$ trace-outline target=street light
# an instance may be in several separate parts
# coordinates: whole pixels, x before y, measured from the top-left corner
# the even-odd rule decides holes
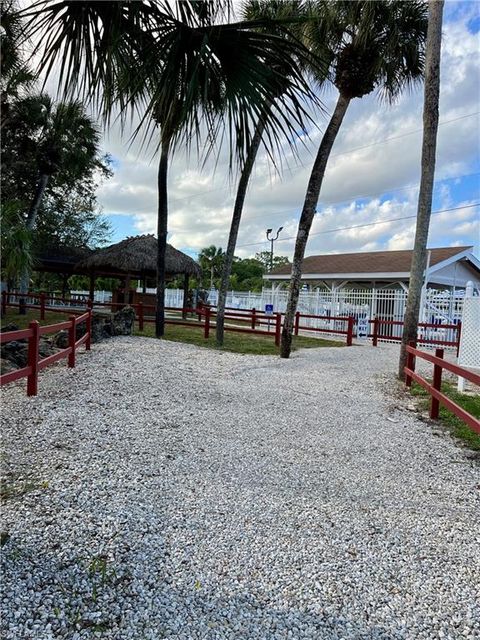
[[[279,235],[283,228],[284,227],[280,227],[277,231],[275,237],[269,235],[271,234],[273,230],[271,229],[267,229],[266,234],[267,240],[269,240],[271,244],[270,259],[270,273],[273,269],[273,246],[274,242],[278,239]]]

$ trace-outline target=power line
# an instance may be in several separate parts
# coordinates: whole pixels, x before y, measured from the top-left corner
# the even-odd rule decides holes
[[[364,194],[358,194],[348,199],[339,201],[328,201],[319,203],[321,207],[337,205],[355,201],[363,198],[380,196],[386,193],[393,193],[418,188],[420,183],[416,183],[414,184],[401,187],[389,188],[385,188],[380,192]],[[273,216],[289,214],[299,215],[300,212],[298,207],[298,208],[279,211],[270,212],[267,214],[252,216],[246,216],[242,217],[242,223],[249,220],[264,219],[269,218]],[[436,185],[447,180],[455,180],[463,178],[479,176],[480,172],[474,172],[476,173],[464,174],[436,180],[434,184]],[[191,230],[186,230],[180,231],[170,230],[169,233],[174,233],[178,234],[187,233],[191,233]]]
[[[310,233],[309,237],[341,231],[362,228],[398,221],[417,218],[417,214],[383,220],[372,221],[373,222],[325,230],[318,232]],[[441,213],[463,209],[466,209],[479,206],[480,202],[478,202],[473,204],[439,210],[430,213],[433,215]],[[262,245],[266,244],[266,241],[259,242],[239,245],[237,245],[237,248],[244,247]],[[296,240],[295,236],[279,239],[278,242],[292,240]]]
[[[409,131],[399,135],[388,138],[359,147],[358,147],[331,155],[330,158],[332,158],[344,155],[375,146],[406,137],[422,131],[424,129],[421,128]],[[206,194],[226,189],[224,187],[219,187],[210,190],[192,194],[185,196],[169,200],[169,203],[172,203],[206,195]],[[475,116],[480,114],[480,110],[469,114],[465,114],[456,118],[439,122],[439,126],[451,123],[463,119]]]

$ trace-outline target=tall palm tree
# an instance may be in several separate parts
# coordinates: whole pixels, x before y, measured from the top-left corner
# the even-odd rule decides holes
[[[158,244],[156,336],[164,334],[165,253],[168,228],[167,174],[170,158],[180,144],[188,146],[203,135],[208,153],[227,135],[232,167],[236,158],[241,165],[251,142],[253,122],[257,121],[266,97],[276,93],[285,80],[278,67],[288,71],[288,87],[284,94],[286,107],[269,117],[270,128],[267,143],[273,144],[289,131],[292,136],[301,125],[303,110],[299,95],[307,91],[297,59],[308,54],[298,43],[286,42],[276,34],[255,32],[258,22],[224,23],[221,9],[230,3],[190,1],[171,3],[167,0],[117,1],[41,0],[28,9],[30,29],[47,34],[40,45],[43,49],[43,70],[48,76],[57,61],[61,67],[60,84],[65,92],[77,91],[96,102],[108,119],[114,108],[119,108],[122,120],[130,108],[142,114],[137,134],[145,125],[149,130],[145,139],[151,140],[153,134],[152,123],[159,126],[158,210],[157,225]],[[292,57],[292,50],[296,50],[297,58]]]
[[[268,121],[269,116],[275,108],[276,101],[282,103],[282,95],[284,90],[288,90],[288,80],[286,76],[284,86],[278,86],[278,93],[267,96],[265,103],[257,121],[252,139],[240,175],[232,216],[227,246],[219,291],[216,322],[216,340],[217,346],[222,346],[224,339],[224,325],[226,300],[238,234],[249,181]],[[281,36],[300,40],[303,26],[302,16],[303,12],[302,0],[250,0],[244,7],[243,13],[246,20],[262,19],[266,21],[269,29],[276,29],[278,34],[278,25],[289,24],[289,31],[280,31]],[[318,76],[321,72],[321,67],[325,71],[328,65],[323,64],[323,59],[319,58],[311,61],[311,65],[316,63]],[[295,139],[290,139],[290,146],[295,143]],[[282,73],[280,66],[277,70]]]
[[[331,67],[331,79],[338,91],[338,98],[332,115],[321,141],[312,169],[297,232],[287,306],[281,341],[281,357],[286,358],[290,355],[295,312],[297,307],[304,254],[320,193],[329,156],[351,101],[369,94],[376,88],[389,100],[393,100],[404,88],[421,79],[424,60],[424,47],[427,25],[427,12],[425,3],[417,0],[407,0],[401,3],[394,0],[325,1],[311,2],[311,13],[318,18],[310,24],[309,38],[312,48],[327,46],[330,51]]]
[[[427,245],[432,202],[436,155],[437,134],[439,114],[440,67],[442,19],[444,0],[429,0],[429,16],[426,49],[423,125],[423,136],[421,166],[421,178],[418,203],[416,230],[409,284],[407,303],[404,321],[398,375],[403,380],[407,354],[406,347],[410,341],[416,341],[417,336],[421,294],[427,260]]]

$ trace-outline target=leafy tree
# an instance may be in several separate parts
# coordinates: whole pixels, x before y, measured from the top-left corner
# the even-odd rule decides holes
[[[6,279],[8,291],[17,289],[19,273],[20,274],[30,270],[34,262],[32,247],[32,233],[25,226],[21,208],[18,203],[12,202],[2,203],[1,212],[2,223],[1,234],[1,258],[2,276]]]
[[[255,254],[255,259],[262,263],[264,270],[265,274],[270,268],[271,255],[270,251],[262,251],[262,252]],[[284,256],[273,256],[273,269],[290,263],[288,257]]]
[[[267,120],[263,105],[282,88],[283,108],[268,116],[268,145],[277,144],[282,134],[295,132],[302,123],[300,116],[304,111],[299,95],[306,90],[300,70],[291,50],[305,56],[304,50],[298,43],[288,42],[270,33],[261,33],[252,29],[262,24],[245,22],[231,24],[223,22],[222,10],[231,3],[189,1],[172,3],[167,0],[127,2],[108,2],[60,0],[47,3],[37,2],[28,10],[30,31],[55,34],[43,40],[43,68],[48,77],[57,60],[62,68],[60,83],[66,93],[74,90],[99,102],[108,119],[115,105],[125,117],[127,107],[142,113],[141,130],[154,122],[159,128],[158,213],[157,227],[158,245],[156,335],[164,334],[165,254],[168,224],[167,172],[171,156],[180,143],[188,145],[204,135],[206,154],[226,135],[232,158],[242,163],[251,145],[252,123],[257,122],[260,114]],[[146,139],[154,135],[152,128]]]
[[[416,230],[410,277],[407,303],[405,315],[398,372],[400,379],[404,380],[404,368],[406,364],[406,347],[410,341],[417,341],[417,335],[421,296],[427,260],[427,245],[431,211],[435,168],[437,135],[439,110],[441,35],[444,0],[429,0],[429,16],[427,40],[425,74],[422,153],[421,164],[421,178],[419,194]]]
[[[394,0],[384,0],[348,2],[343,0],[329,1],[320,0],[311,3],[312,16],[317,19],[308,24],[306,35],[312,49],[328,50],[331,62],[329,75],[338,92],[338,99],[333,113],[323,136],[313,165],[299,222],[295,246],[287,307],[282,333],[280,357],[288,358],[290,354],[295,312],[297,307],[304,254],[330,153],[348,108],[352,100],[369,94],[376,88],[389,100],[395,99],[403,89],[422,78],[427,20],[426,6],[424,2],[413,0],[398,2]]]

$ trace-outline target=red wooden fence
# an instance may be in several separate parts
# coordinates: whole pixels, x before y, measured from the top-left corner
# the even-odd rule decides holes
[[[461,330],[461,321],[457,324],[444,324],[418,323],[419,335],[418,340],[425,344],[448,346],[452,346],[457,348],[457,354],[459,349]],[[385,320],[381,318],[377,318],[368,321],[373,325],[372,334],[368,337],[372,337],[372,345],[377,346],[378,340],[396,341],[401,342],[402,336],[393,336],[383,333],[382,335],[382,327],[403,326],[403,321],[399,321]],[[429,329],[444,330],[451,329],[456,331],[456,340],[454,341],[427,338],[422,336],[422,330],[427,330]]]
[[[67,358],[68,367],[75,367],[77,349],[84,343],[87,351],[91,349],[91,342],[92,313],[89,309],[80,316],[72,315],[67,321],[50,325],[42,326],[35,320],[30,322],[28,329],[5,332],[0,335],[0,344],[18,340],[28,339],[28,355],[27,366],[17,370],[6,373],[0,376],[0,386],[25,377],[27,378],[27,396],[37,396],[38,388],[38,377],[39,371],[61,359]],[[40,336],[58,332],[62,330],[68,330],[68,347],[61,350],[45,358],[39,359],[39,344]],[[86,333],[80,338],[76,340],[76,326],[82,322],[86,322]]]
[[[475,384],[480,386],[480,375],[444,360],[444,350],[440,348],[436,349],[435,356],[417,349],[413,344],[407,346],[407,364],[404,369],[405,375],[405,383],[409,388],[414,381],[427,390],[431,396],[430,415],[431,418],[438,418],[440,405],[442,405],[457,416],[476,432],[480,434],[480,420],[473,416],[441,392],[442,373],[443,369],[447,370]],[[434,364],[432,385],[415,371],[416,357]]]

